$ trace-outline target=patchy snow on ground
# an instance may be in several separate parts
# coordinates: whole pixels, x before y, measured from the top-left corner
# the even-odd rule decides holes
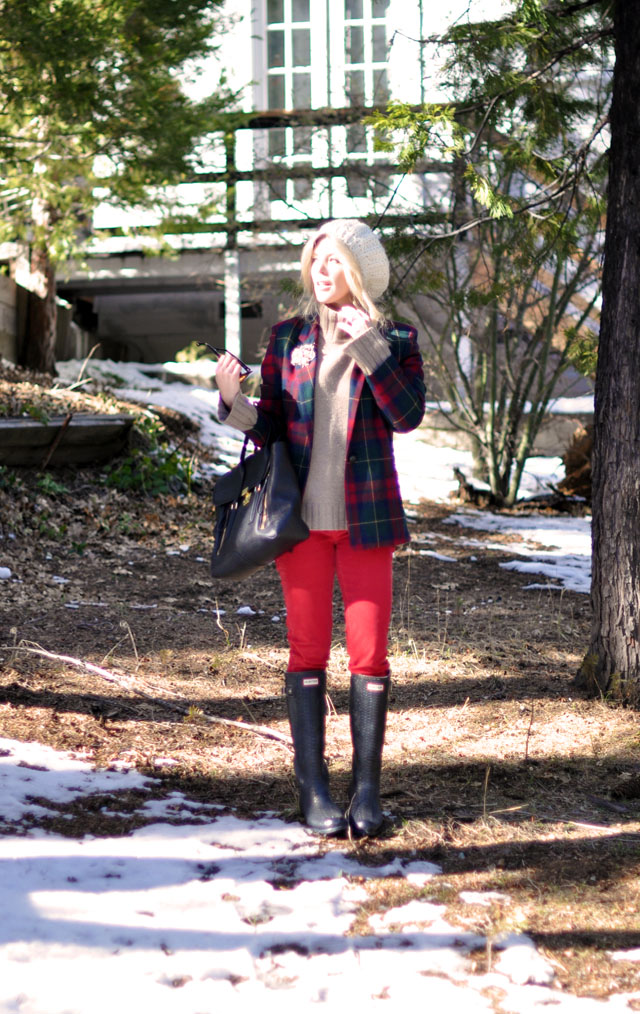
[[[491,997],[499,991],[501,1010],[525,1013],[553,1009],[559,1014],[592,1014],[628,1011],[630,996],[619,995],[604,1001],[568,996],[554,987],[554,972],[527,935],[514,933],[492,943],[491,971],[475,974],[471,954],[488,950],[484,938],[448,923],[446,908],[429,897],[429,886],[438,884],[439,868],[404,856],[379,869],[362,865],[348,842],[332,852],[298,824],[287,824],[267,814],[250,821],[217,813],[218,806],[196,804],[177,792],[165,799],[154,799],[154,781],[131,770],[94,771],[81,757],[61,754],[42,746],[0,740],[0,1014],[110,1014],[138,1009],[161,1014],[199,1014],[253,1004],[262,1011],[304,1011],[321,1005],[405,1014],[407,1009],[494,1011]],[[465,544],[517,555],[501,565],[543,575],[549,586],[588,592],[590,545],[589,520],[535,515],[510,516],[459,509],[449,523],[496,533],[490,543],[464,536]],[[106,381],[121,377],[120,396],[143,403],[167,405],[199,421],[203,443],[216,443],[230,462],[237,458],[241,439],[216,421],[217,396],[207,384],[168,382],[171,363],[158,367],[91,361],[86,368]],[[135,788],[142,793],[139,811],[154,822],[128,836],[78,840],[46,832],[39,823],[53,805],[95,793],[117,793]],[[470,455],[428,445],[419,432],[395,438],[400,484],[406,501],[445,500],[457,486],[452,471],[454,464],[470,475]],[[416,895],[404,905],[368,918],[364,936],[349,932],[373,881],[383,877],[403,878]],[[559,479],[560,459],[531,459],[522,491],[539,492]],[[510,897],[470,892],[458,900],[467,905],[510,904]],[[61,378],[75,382],[83,363],[59,363]],[[431,553],[428,534],[413,543],[417,552]],[[455,569],[455,559],[436,554]],[[521,541],[500,542],[505,533]]]
[[[469,539],[457,539],[457,543],[510,553],[516,551],[519,555],[530,557],[526,560],[513,560],[501,563],[500,567],[530,574],[540,574],[549,580],[543,583],[535,582],[524,587],[531,589],[565,589],[589,594],[591,577],[591,518],[549,517],[538,514],[507,516],[480,511],[459,510],[447,519],[448,523],[497,533],[497,542],[482,542]],[[499,542],[500,535],[518,536],[521,540],[516,544]]]
[[[57,364],[61,380],[68,383],[75,382],[84,366],[85,373],[105,382],[126,385],[115,388],[119,396],[130,400],[171,407],[200,422],[202,443],[216,445],[224,461],[232,465],[238,458],[242,442],[241,435],[220,424],[217,418],[218,395],[211,385],[216,365],[209,360],[199,360],[193,363],[138,364],[91,359],[86,366],[80,359]],[[529,585],[530,589],[565,589],[585,593],[590,591],[591,539],[589,518],[547,517],[536,514],[514,518],[482,511],[459,511],[449,520],[467,527],[520,536],[521,544],[477,543],[483,547],[527,557],[504,562],[501,566],[541,577]],[[459,488],[452,470],[457,466],[469,479],[472,474],[471,452],[444,447],[434,447],[426,442],[422,430],[394,437],[394,448],[403,499],[410,505],[423,498],[438,502],[448,502],[450,494]],[[522,496],[545,493],[563,477],[563,464],[559,457],[533,457],[527,462],[520,489]],[[556,399],[554,410],[560,413],[588,412],[592,406],[591,398],[567,399]]]
[[[499,989],[501,1010],[541,1012],[551,1007],[560,1014],[590,1014],[629,1011],[626,995],[605,1002],[565,995],[554,986],[554,971],[525,934],[512,933],[493,941],[491,971],[474,974],[471,954],[488,951],[485,938],[447,922],[446,907],[428,896],[441,874],[437,866],[403,856],[377,869],[362,865],[349,845],[325,853],[323,843],[300,827],[265,815],[250,821],[216,813],[217,807],[193,803],[177,791],[161,801],[153,798],[154,781],[131,771],[94,771],[85,762],[42,746],[0,739],[0,1010],[6,1014],[111,1014],[136,1009],[162,1014],[202,1014],[227,1008],[286,1012],[316,1009],[316,1005],[390,1012],[457,1009],[492,1014],[491,996]],[[60,803],[93,792],[112,793],[133,788],[147,791],[138,808],[154,822],[126,837],[72,839],[44,831],[36,825],[49,800]],[[403,878],[415,896],[405,904],[369,918],[364,936],[349,932],[373,882],[386,877]],[[509,896],[473,892],[459,900],[470,905],[510,904]]]

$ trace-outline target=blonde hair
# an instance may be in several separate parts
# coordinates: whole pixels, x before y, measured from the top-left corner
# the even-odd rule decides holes
[[[339,239],[321,231],[312,236],[305,244],[301,256],[301,278],[304,291],[301,302],[301,311],[305,317],[315,316],[319,310],[319,305],[315,297],[311,276],[311,268],[314,249],[321,240],[326,239],[332,243],[343,267],[345,278],[356,306],[364,310],[375,324],[381,325],[385,319],[383,314],[365,288],[358,262],[347,245]]]

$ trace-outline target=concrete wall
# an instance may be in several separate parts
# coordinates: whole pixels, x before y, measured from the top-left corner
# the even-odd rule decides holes
[[[19,351],[24,340],[28,313],[28,301],[37,297],[5,275],[0,275],[0,356],[14,363],[18,360]],[[71,321],[72,309],[68,303],[62,300],[58,300],[56,351],[56,359],[79,358],[87,354],[90,337]]]
[[[17,287],[14,281],[6,275],[0,275],[0,356],[14,363],[17,357],[17,297],[16,293]]]

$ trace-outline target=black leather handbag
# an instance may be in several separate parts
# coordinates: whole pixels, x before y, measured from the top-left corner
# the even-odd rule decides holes
[[[246,451],[249,438],[245,438],[239,463],[216,481],[213,493],[215,513],[214,545],[211,561],[211,573],[213,577],[240,580],[247,577],[308,537],[310,531],[301,516],[301,494],[285,440],[276,440],[247,456]]]

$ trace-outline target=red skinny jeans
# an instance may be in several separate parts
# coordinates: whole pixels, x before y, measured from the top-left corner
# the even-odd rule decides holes
[[[287,628],[290,652],[288,670],[294,672],[326,669],[331,649],[333,610],[333,586],[337,576],[343,600],[346,632],[346,642],[350,672],[367,676],[386,676],[389,672],[387,649],[392,600],[392,547],[364,548],[350,546],[347,531],[312,531],[310,537],[275,560],[281,580],[287,613]]]

